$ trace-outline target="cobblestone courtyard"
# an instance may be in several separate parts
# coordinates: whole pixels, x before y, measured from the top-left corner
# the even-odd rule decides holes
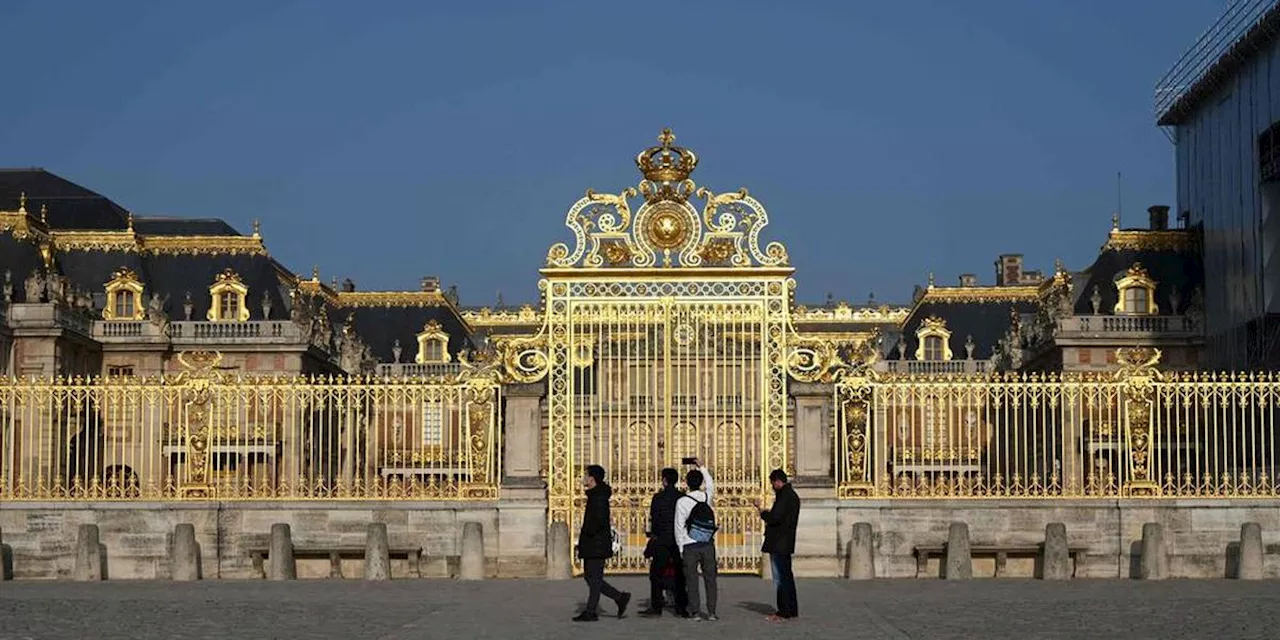
[[[615,585],[637,593],[626,620],[604,617],[597,623],[573,623],[569,619],[586,596],[583,582],[489,581],[474,583],[423,580],[376,583],[319,580],[284,583],[223,581],[194,583],[140,582],[75,583],[65,582],[0,582],[0,639],[91,638],[517,638],[524,640],[567,637],[662,638],[690,637],[694,629],[705,638],[1280,638],[1280,589],[1275,582],[1191,581],[1076,581],[1068,583],[978,580],[965,583],[905,580],[858,583],[830,580],[803,580],[800,585],[802,619],[779,626],[762,620],[772,601],[771,585],[755,578],[722,579],[718,623],[698,623],[666,617],[655,621],[633,615],[646,602],[647,584],[641,577],[614,578]],[[606,603],[603,613],[613,614],[613,603]]]

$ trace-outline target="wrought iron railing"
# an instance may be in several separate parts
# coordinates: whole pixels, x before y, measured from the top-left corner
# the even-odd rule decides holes
[[[496,499],[500,467],[500,430],[497,425],[498,384],[483,379],[449,383],[398,382],[390,379],[328,380],[277,377],[239,378],[187,374],[172,378],[114,378],[107,380],[0,380],[0,500],[225,499]]]
[[[991,376],[893,376],[847,380],[836,385],[837,480],[842,497],[934,498],[939,497],[1219,497],[1280,495],[1279,445],[1280,375],[1161,374],[1152,369],[1129,369],[1123,374],[1067,374]]]

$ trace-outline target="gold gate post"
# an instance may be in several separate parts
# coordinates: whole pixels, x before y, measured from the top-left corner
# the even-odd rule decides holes
[[[871,438],[870,402],[872,394],[871,380],[858,376],[846,379],[836,387],[837,399],[841,420],[836,434],[838,451],[842,452],[840,483],[838,489],[840,498],[869,497],[874,496],[876,479],[882,475],[867,467],[871,444],[876,441]]]
[[[1131,347],[1117,349],[1117,360],[1120,366],[1115,378],[1123,384],[1125,433],[1126,439],[1126,457],[1128,461],[1129,475],[1123,485],[1125,495],[1136,497],[1152,497],[1160,495],[1160,485],[1153,477],[1151,466],[1151,415],[1155,385],[1162,377],[1156,366],[1162,356],[1159,349],[1144,347]]]

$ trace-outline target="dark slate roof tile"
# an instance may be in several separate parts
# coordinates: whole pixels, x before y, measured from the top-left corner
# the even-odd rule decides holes
[[[103,196],[43,169],[31,168],[27,169],[0,169],[0,210],[13,211],[19,207],[21,194],[25,193],[27,198],[26,207],[29,212],[37,213],[42,205],[48,207],[47,219],[50,226],[56,229],[125,229],[127,225],[127,210]]]

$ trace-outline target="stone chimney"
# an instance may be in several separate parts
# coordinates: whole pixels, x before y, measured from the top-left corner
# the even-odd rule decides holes
[[[977,276],[974,274],[961,274],[959,277],[960,287],[977,287]]]
[[[999,256],[996,262],[997,273],[996,274],[996,282],[997,286],[1016,286],[1021,284],[1023,279],[1022,269],[1023,267],[1023,258],[1022,254],[1004,254]]]
[[[1157,231],[1167,230],[1168,228],[1170,206],[1161,205],[1155,205],[1148,208],[1150,223],[1150,230]]]
[[[342,292],[346,292],[348,293],[356,291],[356,286],[353,280],[349,278],[345,278],[342,284]]]
[[[428,292],[439,291],[440,285],[439,277],[434,276],[426,276],[422,278],[421,284],[422,290]]]

